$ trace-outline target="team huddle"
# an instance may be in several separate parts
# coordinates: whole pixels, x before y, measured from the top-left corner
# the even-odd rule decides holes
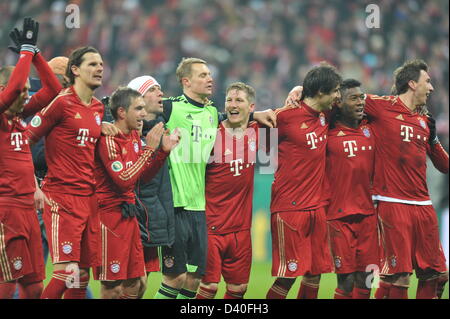
[[[222,276],[226,284],[225,299],[243,299],[249,282],[252,258],[251,232],[254,170],[260,153],[277,147],[278,156],[271,196],[272,276],[277,278],[265,296],[269,299],[285,299],[297,277],[303,276],[297,299],[317,299],[322,274],[333,272],[338,276],[334,299],[370,299],[374,271],[379,272],[381,280],[374,297],[378,299],[406,299],[412,272],[418,277],[417,299],[440,298],[449,276],[439,237],[438,220],[430,199],[426,182],[427,154],[438,171],[448,174],[449,157],[437,138],[434,119],[426,108],[427,99],[433,90],[427,64],[421,60],[407,61],[394,72],[393,96],[379,96],[365,93],[357,79],[343,79],[336,68],[326,63],[313,67],[306,75],[301,86],[293,88],[281,108],[255,113],[256,92],[250,85],[240,82],[231,83],[226,90],[225,113],[220,113],[210,99],[214,82],[206,61],[196,58],[183,58],[175,72],[184,94],[164,99],[161,85],[150,75],[138,76],[100,102],[93,94],[102,85],[103,60],[97,49],[88,46],[74,50],[68,58],[59,59],[59,71],[44,60],[37,46],[39,23],[26,17],[21,30],[15,29],[9,34],[15,45],[11,49],[19,54],[17,65],[0,67],[0,205],[0,298],[12,298],[17,290],[20,298],[86,299],[91,268],[94,279],[101,281],[101,297],[107,299],[135,299],[144,297],[149,273],[161,271],[163,276],[155,299],[214,299]],[[45,176],[41,183],[35,176],[31,147],[39,142],[45,150]],[[42,242],[44,232],[53,264],[52,277],[44,289],[45,263]],[[30,97],[29,72],[32,63],[39,74],[39,89]],[[37,211],[41,213],[45,231],[41,231]]]

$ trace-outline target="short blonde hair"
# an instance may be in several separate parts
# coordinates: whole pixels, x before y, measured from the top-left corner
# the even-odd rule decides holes
[[[204,60],[197,58],[190,57],[188,58],[183,58],[179,64],[176,70],[176,75],[177,77],[179,82],[182,83],[182,78],[186,77],[190,77],[192,74],[192,64],[200,63],[205,65],[208,64]]]
[[[240,90],[246,93],[247,98],[248,102],[253,103],[255,102],[255,97],[256,95],[255,90],[253,87],[242,82],[234,82],[227,87],[226,91],[226,95],[228,95],[229,91],[234,90]]]

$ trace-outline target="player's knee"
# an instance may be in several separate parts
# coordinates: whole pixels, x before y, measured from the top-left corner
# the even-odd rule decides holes
[[[218,289],[218,283],[207,283],[201,282],[200,285],[200,287],[205,288],[209,290],[212,290],[217,291]]]
[[[142,298],[144,294],[147,289],[147,275],[140,277],[140,287],[138,295],[138,299],[140,299]]]
[[[228,291],[232,291],[237,293],[243,296],[246,292],[247,290],[248,284],[237,284],[239,285],[233,284],[227,284],[227,286],[226,286]]]
[[[163,274],[163,279],[162,281],[164,284],[177,289],[181,289],[185,283],[186,281],[187,274],[185,273],[181,273],[183,274]]]
[[[287,290],[289,290],[295,282],[296,278],[277,278],[274,284],[275,285],[281,286]]]
[[[303,283],[307,284],[318,285],[320,283],[321,275],[304,275],[302,281]]]
[[[101,281],[101,298],[104,299],[118,299],[122,292],[121,280],[117,280],[119,281]]]
[[[395,274],[392,279],[392,284],[398,286],[409,287],[410,283],[410,274],[408,273],[398,273],[400,274]]]
[[[347,293],[351,293],[353,289],[355,282],[355,275],[352,273],[348,273],[350,274],[337,274],[338,288],[346,292]]]
[[[123,281],[122,286],[127,289],[138,290],[139,290],[140,286],[141,283],[140,278],[131,278],[133,279],[128,279]]]

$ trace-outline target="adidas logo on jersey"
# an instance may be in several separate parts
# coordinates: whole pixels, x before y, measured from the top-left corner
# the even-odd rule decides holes
[[[403,116],[402,115],[401,113],[400,115],[399,115],[396,117],[395,118],[400,120],[404,120]]]
[[[191,114],[188,114],[186,117],[186,119],[191,120],[193,120],[193,116],[192,118]]]
[[[306,123],[302,123],[301,127],[299,128],[304,129],[305,129],[309,128],[308,124],[307,126]]]
[[[77,119],[82,119],[81,115],[77,112],[74,118]]]

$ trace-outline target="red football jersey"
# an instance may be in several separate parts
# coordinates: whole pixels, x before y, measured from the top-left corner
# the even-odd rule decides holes
[[[16,116],[11,118],[4,114],[0,114],[0,165],[1,169],[0,180],[0,202],[2,197],[14,198],[18,199],[18,197],[24,195],[32,198],[35,191],[35,187],[34,170],[30,147],[27,140],[24,135],[26,128],[26,123],[20,118]]]
[[[219,125],[218,132],[210,161],[206,170],[206,216],[208,232],[212,234],[223,234],[251,229],[252,211],[254,167],[256,161],[258,146],[258,124],[254,122],[250,122],[243,138],[238,139],[234,136],[224,127],[222,123]]]
[[[160,169],[169,153],[164,152],[162,150],[155,152],[151,149],[146,147],[142,150],[139,134],[135,129],[128,134],[121,133],[116,136],[101,136],[97,145],[95,162],[96,164],[95,175],[97,183],[96,193],[100,207],[103,209],[108,209],[120,205],[122,202],[135,203],[134,189],[137,180],[145,174],[145,179],[151,179]]]
[[[319,208],[327,204],[328,200],[324,191],[325,180],[326,149],[328,129],[328,121],[326,113],[315,111],[302,101],[300,108],[280,109],[277,114],[278,140],[278,165],[272,187],[271,209],[272,213],[297,210],[310,210]]]
[[[26,52],[20,56],[16,67],[11,75],[5,90],[0,93],[0,165],[1,169],[0,180],[0,203],[25,202],[29,204],[33,202],[33,195],[35,191],[35,183],[33,163],[29,144],[25,134],[27,124],[22,120],[27,116],[32,115],[48,104],[57,94],[61,88],[56,76],[54,76],[44,58],[39,53],[32,59],[32,54]],[[43,86],[39,91],[32,96],[30,100],[25,106],[21,114],[11,116],[4,113],[11,106],[5,103],[12,103],[22,91],[28,74],[31,60],[39,73]]]
[[[428,152],[435,163],[434,150],[445,153],[442,147],[434,146],[432,152],[428,141],[429,133],[426,116],[422,116],[408,109],[398,96],[383,96],[367,95],[366,101],[365,112],[369,115],[373,132],[376,138],[376,155],[374,178],[374,194],[381,196],[405,201],[422,202],[426,204],[431,204],[426,181],[426,156]],[[447,166],[448,172],[448,155],[444,154],[443,166]]]
[[[344,217],[355,214],[369,215],[374,213],[374,208],[372,202],[371,190],[374,167],[375,145],[375,139],[371,129],[367,122],[363,121],[358,128],[350,128],[338,122],[335,127],[329,130],[329,135],[327,145],[327,159],[326,168],[327,188],[329,192],[330,202],[327,212],[327,219],[330,220]]]
[[[32,141],[37,142],[41,137],[46,136],[45,153],[48,171],[43,183],[43,191],[73,194],[88,196],[95,192],[94,163],[95,146],[101,134],[101,121],[104,110],[103,104],[93,96],[90,106],[83,104],[75,92],[73,87],[69,87],[61,92],[51,103],[34,117],[29,125],[27,134]]]

